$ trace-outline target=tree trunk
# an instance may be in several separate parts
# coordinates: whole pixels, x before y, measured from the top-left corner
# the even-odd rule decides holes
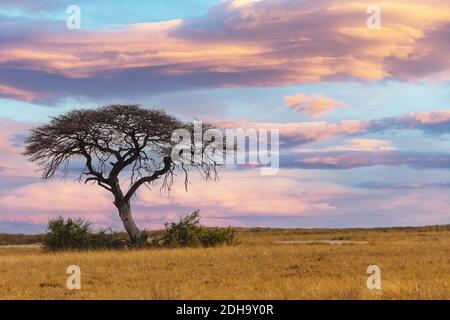
[[[129,203],[124,203],[122,204],[117,206],[119,213],[119,215],[121,219],[126,230],[130,237],[132,245],[138,245],[143,241],[145,240],[141,232],[138,228],[133,219],[131,212],[131,207]]]

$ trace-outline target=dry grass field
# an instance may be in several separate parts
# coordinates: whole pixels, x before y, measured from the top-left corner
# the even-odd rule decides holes
[[[0,299],[450,299],[450,226],[437,227],[381,229],[312,230],[290,229],[243,229],[238,231],[239,245],[229,247],[188,249],[150,249],[131,251],[112,251],[45,253],[37,246],[20,246],[0,247]],[[80,265],[82,286],[81,290],[70,291],[66,287],[66,268],[70,265]],[[381,266],[382,290],[369,290],[366,285],[368,265]]]

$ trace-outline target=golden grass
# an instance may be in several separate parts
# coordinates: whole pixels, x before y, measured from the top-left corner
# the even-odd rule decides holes
[[[112,251],[45,253],[38,247],[0,248],[0,299],[449,299],[450,271],[450,228],[431,228],[416,229],[344,230],[269,230],[265,229],[239,230],[238,236],[242,244],[230,247],[187,249],[152,249],[132,251]],[[66,268],[70,265],[79,265],[81,269],[82,290],[71,291],[66,288]],[[382,290],[370,290],[366,288],[367,267],[373,264],[379,265],[382,273]],[[285,244],[281,241],[302,241],[307,240],[333,240],[366,241],[367,243],[344,244],[304,243]]]

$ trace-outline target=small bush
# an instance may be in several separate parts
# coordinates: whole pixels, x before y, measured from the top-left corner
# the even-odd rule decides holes
[[[201,242],[203,246],[208,247],[215,246],[219,244],[225,244],[230,245],[236,242],[235,237],[236,232],[234,228],[230,227],[225,228],[203,228],[201,238]]]
[[[198,210],[183,218],[182,217],[178,223],[165,223],[165,229],[162,238],[153,240],[153,244],[156,246],[172,247],[200,247],[198,246],[210,247],[225,244],[233,244],[235,240],[235,231],[232,227],[224,228],[209,228],[203,227],[200,223],[200,215]]]
[[[90,222],[79,219],[65,219],[61,217],[55,219],[51,219],[48,224],[47,232],[44,236],[42,245],[45,250],[56,251],[74,249],[76,250],[87,249],[119,248],[124,246],[124,242],[116,237],[112,233],[108,233],[105,231],[101,231],[95,234],[90,227]]]

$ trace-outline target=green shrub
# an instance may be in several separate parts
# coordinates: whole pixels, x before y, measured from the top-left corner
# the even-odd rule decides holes
[[[206,247],[215,246],[219,244],[225,244],[230,245],[236,242],[235,237],[236,232],[234,228],[230,227],[225,228],[202,228],[201,239],[202,245]]]
[[[200,247],[198,246],[210,247],[225,244],[230,244],[234,243],[235,237],[235,231],[232,227],[224,228],[209,228],[203,227],[200,223],[200,215],[198,210],[185,217],[181,218],[178,223],[165,223],[165,229],[162,237],[158,239],[154,239],[152,243],[156,246],[172,247]]]
[[[127,241],[118,237],[118,235],[110,232],[109,234],[107,230],[103,230],[96,233],[91,233],[89,239],[89,247],[92,249],[113,249],[124,248],[130,244]]]
[[[66,220],[61,217],[55,219],[51,219],[48,224],[47,232],[44,236],[42,245],[45,250],[54,251],[66,250],[73,249],[77,250],[88,249],[94,249],[117,248],[124,246],[124,242],[116,237],[114,234],[103,231],[96,233],[93,232],[90,227],[90,222],[79,219],[73,219],[69,218]]]

